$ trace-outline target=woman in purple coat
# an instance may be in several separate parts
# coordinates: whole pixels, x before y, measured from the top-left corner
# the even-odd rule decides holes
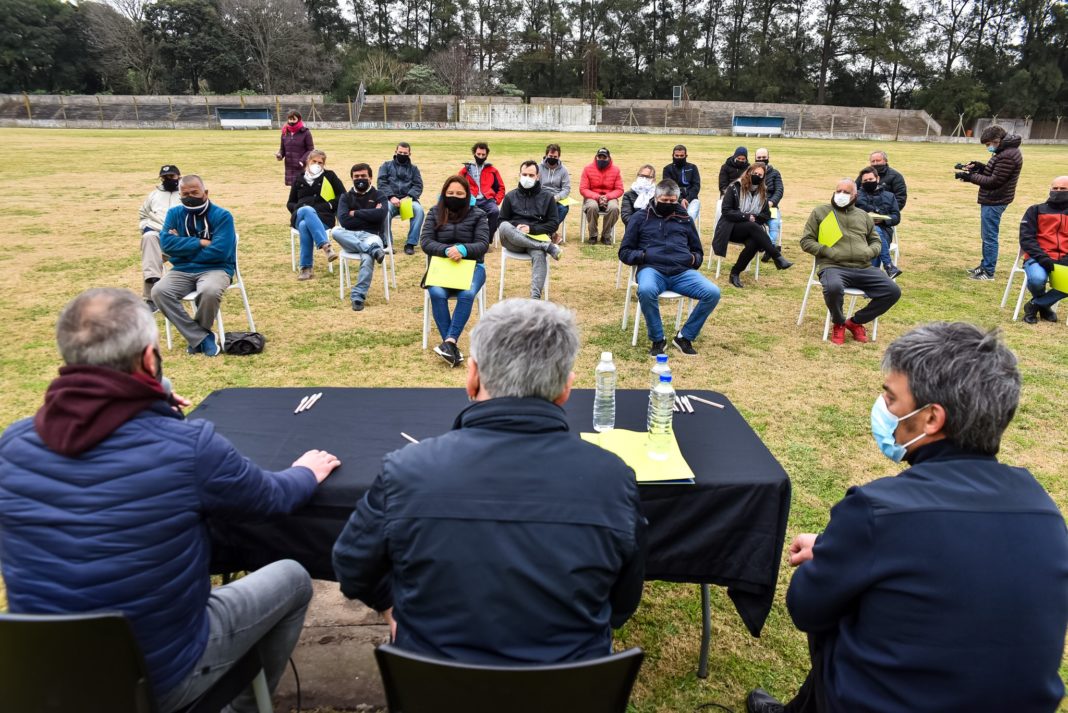
[[[283,126],[279,151],[276,154],[276,159],[285,161],[285,186],[291,186],[304,170],[303,158],[315,147],[310,130],[303,125],[301,114],[294,110],[287,113],[287,123]]]

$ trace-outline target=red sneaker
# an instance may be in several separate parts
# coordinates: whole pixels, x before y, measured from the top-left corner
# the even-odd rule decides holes
[[[851,319],[848,319],[843,326],[850,331],[855,341],[862,343],[867,343],[868,341],[866,331],[864,326],[856,323]]]
[[[845,338],[844,336],[845,332],[845,325],[837,324],[832,324],[831,331],[830,341],[834,344],[840,345],[844,344]]]

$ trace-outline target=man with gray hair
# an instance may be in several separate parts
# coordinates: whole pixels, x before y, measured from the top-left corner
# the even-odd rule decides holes
[[[1019,404],[1021,380],[1016,358],[995,334],[965,323],[933,323],[916,328],[891,344],[883,357],[884,384],[871,409],[871,431],[878,449],[892,462],[906,461],[910,467],[897,475],[850,488],[833,510],[822,534],[800,534],[790,547],[790,565],[797,567],[785,599],[795,625],[808,634],[813,668],[797,696],[785,707],[761,688],[749,693],[748,713],[833,713],[851,711],[976,711],[1055,712],[1065,692],[1059,672],[1068,621],[1068,537],[1063,516],[1042,486],[1027,470],[997,462],[1001,439]]]
[[[391,617],[397,646],[433,657],[483,664],[530,664],[592,659],[610,654],[612,629],[621,626],[637,608],[644,581],[644,525],[634,473],[617,456],[583,441],[569,429],[563,408],[570,394],[579,340],[573,314],[553,303],[510,298],[493,305],[472,332],[466,391],[474,403],[459,414],[450,432],[387,454],[378,477],[352,515],[333,549],[334,568],[343,593]]]
[[[898,209],[903,211],[908,198],[906,182],[902,174],[888,165],[888,154],[884,151],[880,150],[871,152],[869,156],[869,165],[875,169],[879,179],[879,185],[894,194],[898,202]],[[861,181],[859,177],[855,180],[855,185],[860,188]]]
[[[232,583],[212,589],[209,577],[210,542],[206,520],[212,517],[262,517],[287,513],[308,501],[317,486],[339,463],[325,451],[308,451],[283,472],[266,472],[245,458],[205,420],[186,421],[179,408],[189,404],[164,386],[155,319],[140,298],[128,290],[101,288],[85,291],[65,307],[57,322],[57,341],[64,363],[35,416],[12,424],[0,438],[0,563],[11,612],[44,615],[118,610],[129,620],[148,667],[149,681],[162,713],[187,708],[254,646],[259,650],[270,689],[275,688],[299,636],[311,593],[309,574],[295,561],[277,561]],[[233,702],[233,711],[256,711],[252,695],[246,692]]]

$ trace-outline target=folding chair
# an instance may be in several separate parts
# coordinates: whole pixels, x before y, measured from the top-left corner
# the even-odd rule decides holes
[[[431,309],[429,291],[424,288],[423,315],[423,322],[422,345],[423,350],[428,349],[428,340],[430,331],[431,313]],[[480,317],[486,312],[485,297],[485,282],[476,295],[475,302],[478,308]],[[429,267],[429,255],[427,258],[427,267]]]
[[[157,706],[142,653],[127,619],[118,613],[89,613],[66,615],[0,615],[0,696],[4,709],[21,713],[52,713],[56,711],[77,711],[81,713],[155,713]],[[273,709],[258,649],[253,648],[195,702],[179,713],[217,713],[251,684],[259,713],[270,713]]]
[[[390,712],[397,713],[541,713],[552,711],[559,713],[624,713],[644,655],[641,649],[635,648],[593,660],[528,666],[505,666],[481,665],[435,659],[402,650],[389,643],[374,649]]]
[[[239,268],[239,256],[238,251],[240,236],[235,233],[235,273],[227,290],[240,289],[248,324],[248,328],[250,332],[256,331],[246,289]],[[218,326],[220,351],[225,350],[225,331],[220,303],[216,319]],[[171,323],[164,317],[167,346],[168,350],[173,349],[171,329]],[[183,301],[191,303],[195,306],[199,293],[195,291],[183,296]]]
[[[1019,273],[1022,277],[1022,282],[1011,321],[1017,321],[1017,320],[1022,307],[1027,287],[1027,277],[1025,269],[1023,267],[1023,251],[1020,250],[1015,260],[1009,276],[1000,306],[1003,310],[1005,306],[1015,277]]]
[[[622,328],[625,332],[632,292],[634,296],[635,308],[634,323],[631,346],[636,346],[640,323],[642,318],[642,313],[637,297],[636,266],[632,266],[625,297]],[[659,300],[678,300],[678,304],[674,330],[677,332],[681,328],[684,305],[688,306],[692,312],[692,299],[672,291],[665,291],[659,295]]]
[[[297,272],[297,252],[296,247],[300,237],[299,231],[295,228],[291,227],[290,231],[291,247],[291,259],[292,271]],[[332,239],[332,234],[333,228],[328,228],[326,231],[328,241]],[[333,273],[333,263],[328,261],[327,263],[329,272]]]
[[[502,246],[501,251],[501,257],[498,301],[503,300],[506,268],[506,261],[509,260],[532,263],[532,256],[528,253],[518,253],[507,249]],[[545,277],[542,288],[542,300],[548,300],[549,296],[549,287],[551,267],[550,262],[553,259],[547,254],[546,259],[547,264]]]
[[[384,249],[386,256],[386,260],[383,264],[383,280],[385,300],[388,304],[390,298],[390,279],[392,279],[393,288],[397,290],[397,284],[395,266],[395,257],[391,227],[391,219],[387,210],[384,226]],[[339,254],[339,299],[344,301],[346,291],[350,289],[352,282],[350,261],[355,261],[358,265],[364,257],[360,254],[341,250]],[[332,231],[329,236],[332,238]],[[366,259],[371,259],[369,255]]]
[[[801,325],[811,290],[814,286],[822,289],[822,284],[816,274],[816,259],[814,256],[812,269],[809,276],[800,312],[797,321],[797,326]],[[862,290],[854,288],[845,288],[844,295],[850,299],[845,312],[847,318],[852,315],[858,298],[867,296]],[[830,331],[831,317],[829,309],[827,308],[822,340],[827,340]],[[878,318],[874,319],[871,341],[876,341],[878,332]]]

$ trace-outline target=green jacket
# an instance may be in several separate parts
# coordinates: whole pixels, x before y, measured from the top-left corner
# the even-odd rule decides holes
[[[816,257],[816,274],[828,267],[855,268],[870,268],[872,260],[881,253],[881,239],[875,230],[873,219],[865,212],[853,206],[841,209],[826,204],[817,207],[811,213],[804,227],[800,243],[802,249]],[[843,236],[832,246],[827,246],[818,242],[819,226],[833,209]]]

